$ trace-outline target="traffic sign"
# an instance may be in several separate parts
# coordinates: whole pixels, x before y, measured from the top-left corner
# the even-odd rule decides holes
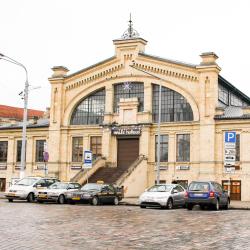
[[[236,143],[236,132],[232,131],[229,132],[228,130],[226,133],[225,131],[225,143]]]
[[[235,157],[236,153],[236,149],[234,148],[225,148],[225,155],[234,155]]]
[[[85,150],[84,153],[84,165],[83,163],[84,167],[85,168],[92,168],[92,152],[88,150]]]

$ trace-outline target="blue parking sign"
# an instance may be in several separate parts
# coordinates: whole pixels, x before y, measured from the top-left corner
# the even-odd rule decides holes
[[[84,160],[83,164],[84,162],[84,167],[87,168],[91,168],[92,166],[92,152],[88,150],[85,150],[84,153]]]
[[[229,132],[225,132],[225,143],[236,143],[236,132],[232,131],[227,131]]]

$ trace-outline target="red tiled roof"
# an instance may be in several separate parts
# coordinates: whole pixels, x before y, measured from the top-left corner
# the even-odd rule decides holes
[[[20,120],[24,119],[23,118],[23,108],[13,107],[12,106],[0,105],[0,118],[10,118]],[[39,117],[39,118],[44,116],[44,111],[29,109],[28,110],[28,118],[31,118],[35,116]]]

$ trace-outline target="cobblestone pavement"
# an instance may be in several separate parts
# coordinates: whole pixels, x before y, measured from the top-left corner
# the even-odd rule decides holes
[[[141,209],[136,206],[98,206],[96,207],[85,205],[30,204],[25,202],[19,202],[9,203],[4,200],[0,200],[0,250],[11,249],[47,249],[131,249],[229,249],[250,249],[250,211],[239,211],[235,210],[223,211],[203,211],[196,209],[192,211],[188,211],[185,209],[163,210],[159,209]]]

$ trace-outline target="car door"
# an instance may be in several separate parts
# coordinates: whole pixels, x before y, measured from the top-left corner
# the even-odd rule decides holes
[[[175,188],[177,188],[179,195],[179,205],[184,205],[185,203],[185,191],[183,187],[179,185]]]
[[[180,192],[178,190],[177,186],[176,186],[172,189],[171,194],[171,195],[173,199],[174,205],[179,205],[181,203]]]
[[[108,186],[103,186],[101,189],[101,191],[98,197],[101,203],[108,203]]]
[[[216,183],[218,189],[221,194],[221,201],[223,204],[223,205],[227,204],[227,197],[228,195],[226,191],[225,193],[222,187],[219,183]]]
[[[114,197],[115,199],[116,193],[115,188],[111,185],[109,185],[108,188],[107,202],[109,203],[113,203],[114,201]]]

